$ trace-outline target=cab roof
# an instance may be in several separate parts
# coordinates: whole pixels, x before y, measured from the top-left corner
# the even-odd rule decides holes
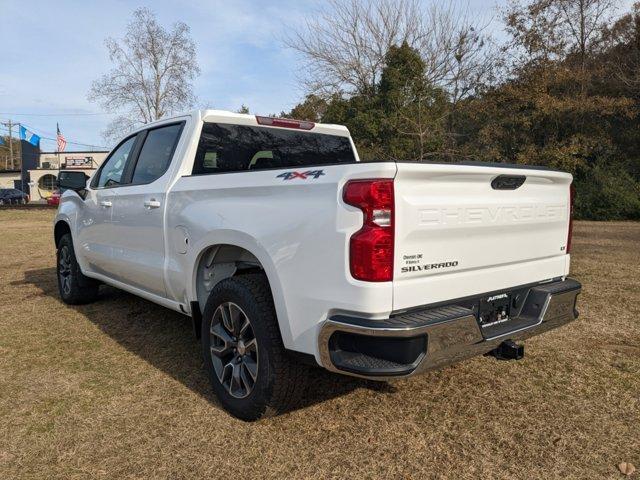
[[[182,119],[188,116],[193,118],[198,121],[262,127],[281,128],[298,131],[333,135],[346,137],[350,136],[348,129],[342,125],[328,124],[311,122],[272,117],[238,113],[221,110],[207,109],[205,110],[197,110],[183,114],[165,118],[146,124],[138,129],[139,130],[171,121]]]

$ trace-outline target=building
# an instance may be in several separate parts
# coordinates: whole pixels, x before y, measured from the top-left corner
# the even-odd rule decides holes
[[[23,191],[30,196],[30,201],[43,202],[57,189],[57,183],[60,170],[71,169],[85,172],[89,177],[102,164],[109,152],[105,151],[40,152],[39,146],[21,139],[20,148],[21,169],[0,170],[0,188],[15,188]]]
[[[13,170],[7,169],[9,170],[0,170],[0,189],[12,188],[16,188],[16,181],[19,185],[20,181],[21,175],[21,170]]]
[[[37,166],[28,170],[28,181],[30,200],[33,201],[44,200],[50,196],[57,187],[57,183],[58,175],[60,170],[70,169],[83,171],[88,175],[90,175],[102,164],[108,153],[107,151],[76,151],[74,152],[40,152],[37,162]]]

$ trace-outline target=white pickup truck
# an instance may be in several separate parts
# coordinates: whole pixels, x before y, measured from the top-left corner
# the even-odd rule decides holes
[[[499,358],[521,358],[524,348],[515,342],[565,324],[577,317],[575,304],[581,285],[568,277],[571,239],[572,175],[541,168],[488,164],[361,162],[346,127],[206,110],[148,124],[121,141],[89,180],[81,172],[60,171],[61,201],[54,226],[60,296],[71,305],[95,300],[100,283],[106,283],[192,317],[212,386],[224,407],[238,417],[249,420],[291,408],[303,390],[308,365],[318,365],[334,372],[379,380],[411,375],[490,351]]]

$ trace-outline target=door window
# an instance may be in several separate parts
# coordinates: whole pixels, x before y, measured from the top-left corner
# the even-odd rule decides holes
[[[100,170],[98,179],[94,187],[105,188],[116,186],[121,184],[125,166],[136,140],[136,136],[133,136],[120,145],[112,154]]]
[[[175,124],[153,129],[148,132],[142,148],[138,157],[132,179],[132,184],[147,184],[153,182],[164,174],[167,170],[169,166],[182,129],[183,124]]]

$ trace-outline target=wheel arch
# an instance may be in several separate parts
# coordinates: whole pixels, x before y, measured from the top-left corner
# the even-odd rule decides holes
[[[201,251],[197,258],[196,265],[194,271],[194,287],[195,299],[198,303],[201,311],[203,311],[210,291],[220,282],[225,279],[243,273],[259,271],[264,272],[264,267],[255,255],[245,248],[239,246],[225,243],[210,246]]]
[[[219,242],[204,242],[196,249],[197,253],[194,258],[188,295],[192,303],[192,310],[196,305],[202,313],[211,289],[222,280],[238,275],[260,272],[266,276],[273,300],[280,332],[283,342],[287,346],[292,343],[292,335],[285,306],[282,286],[275,266],[267,252],[256,242],[249,238],[245,238],[246,233],[232,239],[218,231],[216,236]]]
[[[57,220],[54,227],[54,237],[55,247],[58,248],[60,241],[65,234],[71,234],[71,228],[69,224],[66,220]]]

